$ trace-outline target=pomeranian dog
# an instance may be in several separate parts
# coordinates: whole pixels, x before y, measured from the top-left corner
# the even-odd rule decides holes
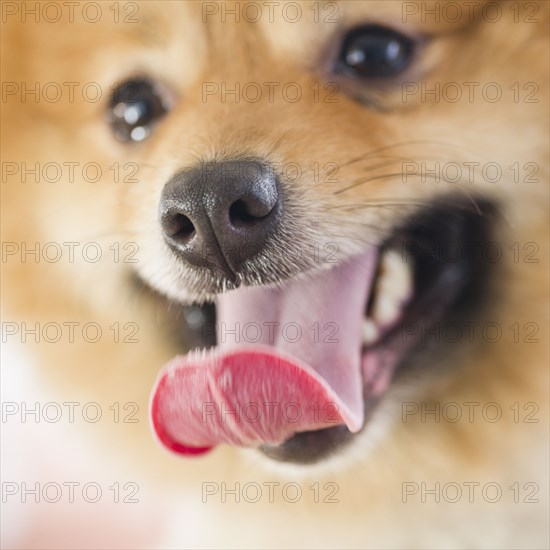
[[[549,9],[547,1],[349,1],[253,2],[172,0],[153,2],[2,2],[2,394],[3,548],[548,548],[548,119]]]

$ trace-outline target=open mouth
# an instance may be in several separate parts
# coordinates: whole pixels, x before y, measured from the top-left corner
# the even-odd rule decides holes
[[[488,266],[483,252],[494,208],[484,201],[469,203],[455,197],[422,208],[405,222],[380,247],[369,247],[362,255],[337,261],[331,268],[310,272],[282,283],[279,287],[244,287],[219,295],[215,305],[186,308],[186,316],[200,349],[172,359],[162,370],[154,387],[151,405],[152,422],[157,437],[168,449],[184,455],[201,454],[222,443],[257,448],[275,460],[302,463],[314,463],[338,451],[365,427],[373,410],[424,343],[418,334],[441,320],[455,320],[477,302]]]

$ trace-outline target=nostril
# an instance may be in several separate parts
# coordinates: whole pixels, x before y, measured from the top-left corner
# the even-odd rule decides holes
[[[173,218],[170,223],[170,227],[169,236],[172,238],[184,243],[188,242],[192,239],[195,234],[195,227],[192,221],[186,216],[182,214],[176,214]]]
[[[254,223],[262,220],[268,217],[272,209],[263,204],[264,205],[256,205],[256,209],[253,205],[242,200],[238,200],[230,206],[229,215],[230,223],[234,226],[250,225]]]
[[[231,205],[229,212],[229,216],[231,224],[234,225],[248,224],[258,219],[250,212],[248,207],[244,201],[238,200]]]

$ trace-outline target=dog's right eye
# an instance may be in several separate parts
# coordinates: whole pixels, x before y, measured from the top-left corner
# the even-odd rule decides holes
[[[109,104],[108,119],[116,138],[124,142],[139,142],[148,137],[155,122],[163,116],[168,110],[168,106],[162,95],[161,91],[155,83],[147,79],[128,80],[120,85],[116,85]]]
[[[335,70],[349,76],[362,79],[391,78],[404,71],[411,62],[415,48],[415,43],[413,39],[401,33],[386,27],[375,25],[365,25],[351,30],[344,38],[336,65]]]

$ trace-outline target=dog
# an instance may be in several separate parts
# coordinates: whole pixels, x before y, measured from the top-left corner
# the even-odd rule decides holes
[[[3,368],[3,545],[15,548],[548,548],[548,6],[547,2],[372,1],[226,2],[2,3]]]

